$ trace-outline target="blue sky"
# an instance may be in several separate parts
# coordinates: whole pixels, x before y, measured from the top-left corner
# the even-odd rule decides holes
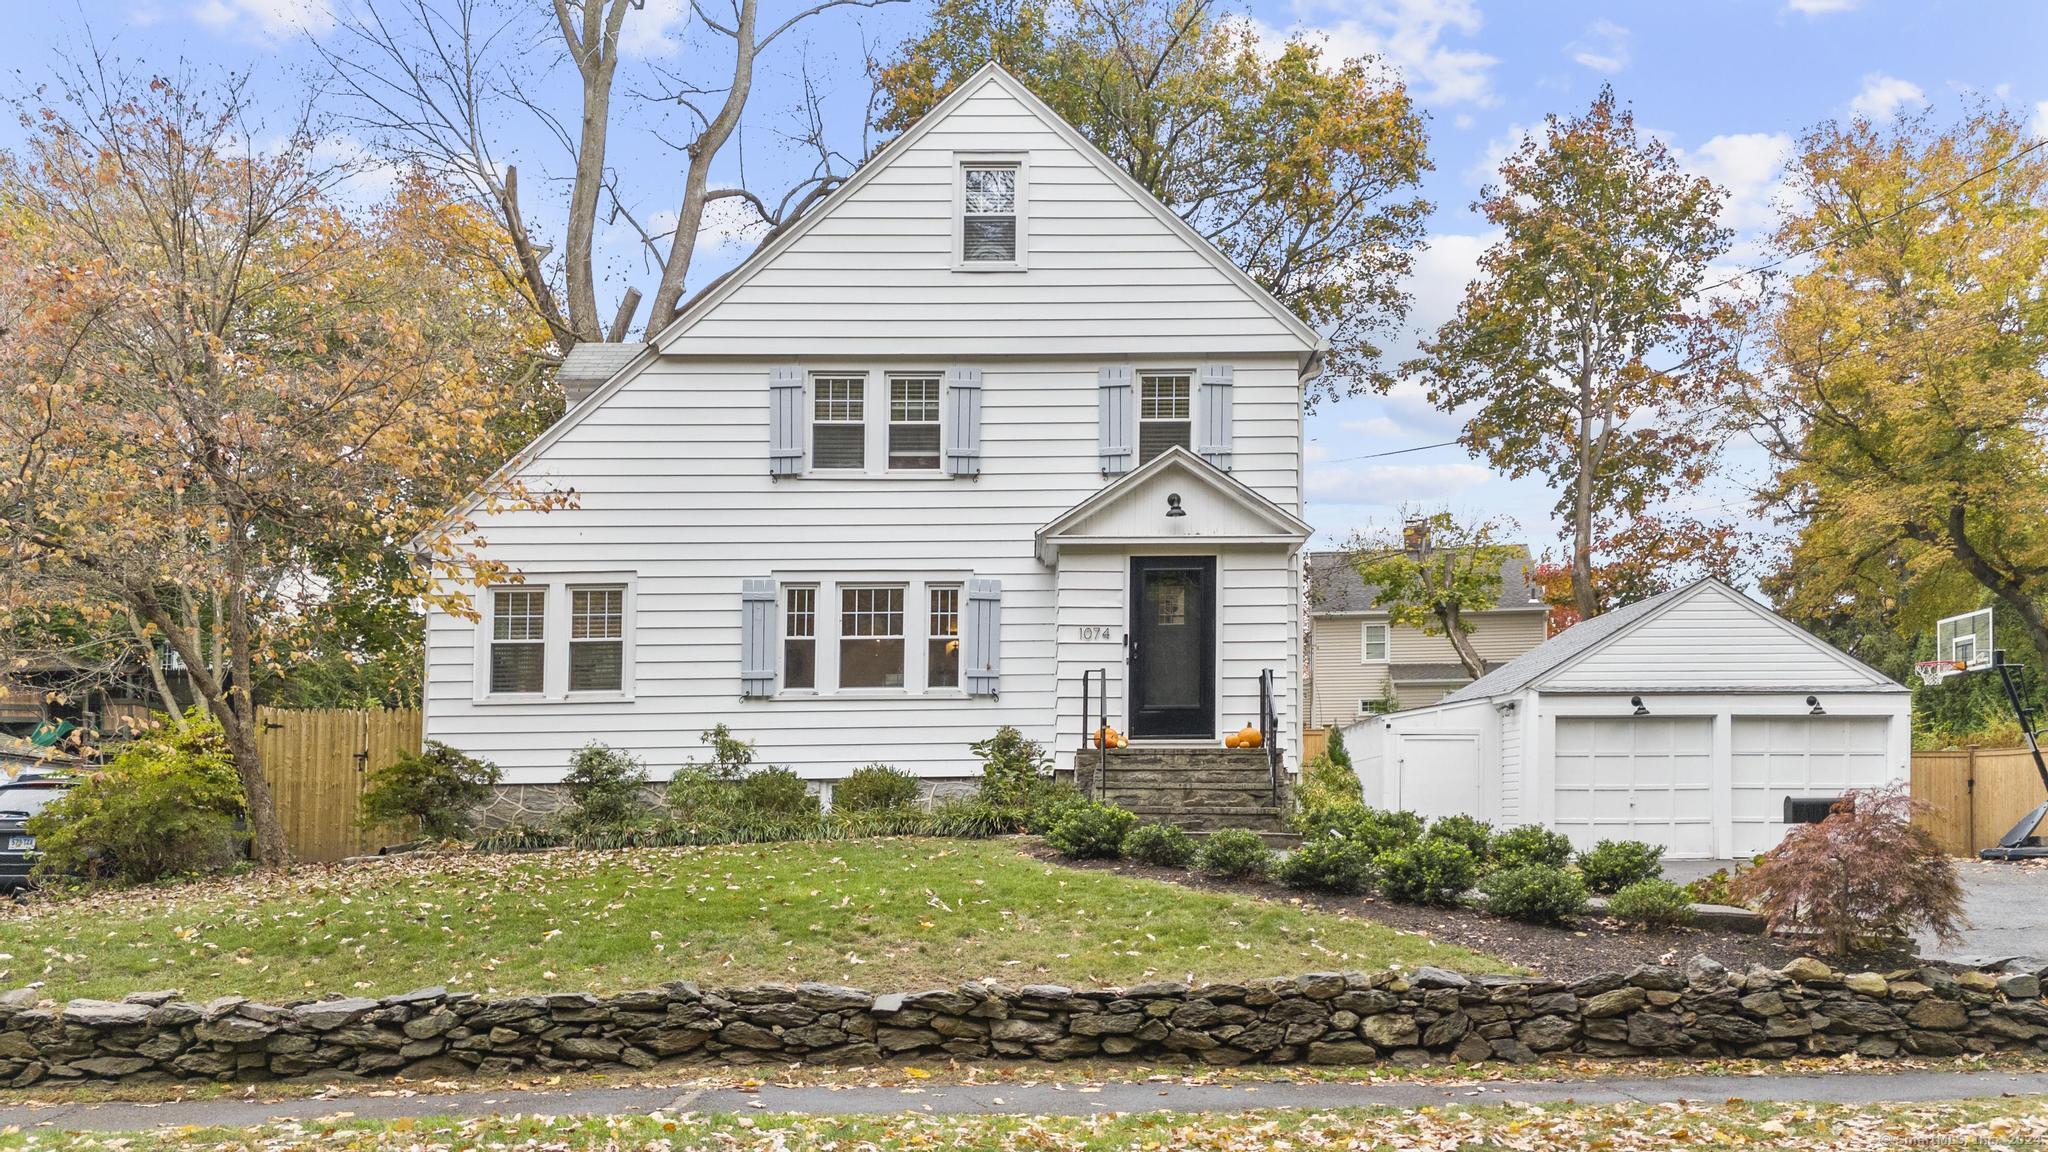
[[[1267,29],[1312,29],[1340,53],[1375,52],[1400,69],[1431,119],[1431,246],[1418,263],[1412,330],[1428,330],[1447,317],[1488,238],[1469,205],[1501,154],[1548,113],[1582,110],[1603,82],[1612,82],[1645,127],[1673,145],[1687,165],[1730,188],[1726,221],[1744,237],[1727,271],[1756,259],[1755,237],[1770,223],[1781,158],[1804,127],[1858,113],[1882,117],[1928,105],[1950,117],[1977,96],[2013,105],[2048,132],[2047,5],[2034,0],[1974,3],[1867,0],[1697,0],[1691,3],[1505,3],[1498,0],[1256,0],[1242,10]],[[225,68],[250,71],[260,94],[284,109],[319,69],[306,37],[341,43],[337,24],[356,0],[14,0],[0,61],[9,94],[18,96],[46,78],[59,51],[79,52],[86,32],[119,56],[152,70]],[[1323,407],[1310,421],[1310,518],[1326,541],[1390,518],[1402,503],[1513,517],[1538,551],[1555,543],[1550,494],[1538,484],[1501,479],[1453,447],[1370,460],[1352,458],[1451,439],[1460,424],[1405,385],[1386,397],[1362,397]],[[844,149],[857,152],[866,85],[859,73],[865,45],[892,46],[922,19],[920,1],[867,11],[829,13],[775,46],[749,114],[744,155],[750,184],[771,186],[809,164],[785,139],[803,75],[826,97],[829,124]],[[621,99],[612,155],[643,218],[673,205],[680,166],[655,133],[674,124],[675,110]],[[689,25],[686,0],[649,0],[628,30],[627,86],[655,83],[660,70],[698,75],[717,61]],[[1702,513],[1739,514],[1764,462],[1754,449],[1734,446],[1722,476],[1681,505]],[[508,112],[502,128],[528,179],[567,171],[561,155],[535,125]],[[627,231],[613,227],[604,238],[610,291],[654,284]],[[745,229],[725,220],[720,240],[692,277],[700,284],[746,251]],[[365,151],[370,141],[337,119],[328,148],[338,157]],[[811,0],[763,0],[769,16],[807,6]],[[536,77],[540,93],[562,95],[560,72]],[[19,137],[12,121],[0,125],[0,147]],[[322,110],[344,118],[348,108],[330,99]],[[738,154],[720,175],[738,176]]]

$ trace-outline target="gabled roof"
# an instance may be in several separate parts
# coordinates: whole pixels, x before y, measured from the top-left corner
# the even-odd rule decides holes
[[[1574,626],[1440,700],[1441,704],[1497,698],[1534,687],[1679,604],[1702,594],[1718,594],[1778,626],[1789,640],[1822,650],[1873,680],[1875,685],[1905,691],[1882,674],[1785,620],[1727,584],[1709,577],[1600,615]]]
[[[1323,551],[1308,553],[1307,564],[1311,616],[1385,611],[1374,605],[1379,589],[1365,584],[1349,553],[1342,551]],[[1529,609],[1543,606],[1538,590],[1530,579],[1531,558],[1527,546],[1517,544],[1501,564],[1501,589],[1496,609]]]
[[[1310,535],[1310,525],[1185,448],[1175,445],[1140,467],[1116,479],[1040,527],[1034,535],[1040,561],[1052,564],[1062,543],[1088,542],[1111,543],[1144,540],[1189,539],[1298,545]],[[1166,517],[1166,503],[1161,500],[1155,513],[1138,520],[1147,527],[1107,526],[1110,514],[1155,487],[1155,481],[1171,481],[1188,517]],[[1189,521],[1212,530],[1172,531],[1177,521],[1184,527]]]

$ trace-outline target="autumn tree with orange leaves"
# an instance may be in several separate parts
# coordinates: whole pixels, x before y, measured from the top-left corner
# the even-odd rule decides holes
[[[382,210],[352,208],[340,188],[351,172],[316,163],[314,128],[302,121],[269,151],[239,81],[229,78],[215,90],[75,68],[55,101],[24,116],[25,154],[0,172],[0,454],[0,644],[41,636],[131,637],[145,651],[164,644],[181,659],[196,693],[224,729],[247,798],[257,862],[280,865],[289,855],[258,751],[254,685],[260,672],[293,659],[291,622],[364,566],[388,565],[423,530],[433,573],[416,573],[406,592],[458,611],[471,611],[459,580],[500,577],[461,524],[436,523],[446,505],[501,464],[533,389],[521,354],[535,345],[534,322],[507,314],[494,287],[457,256],[495,233],[444,214],[430,185],[411,180]],[[550,508],[566,497],[503,487],[493,500]]]

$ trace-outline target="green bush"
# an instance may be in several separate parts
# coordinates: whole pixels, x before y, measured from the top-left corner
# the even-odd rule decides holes
[[[595,741],[578,750],[571,758],[571,769],[562,780],[570,803],[560,819],[564,830],[577,839],[613,843],[648,823],[651,811],[642,793],[647,783],[644,766],[638,758]]]
[[[473,811],[489,799],[502,774],[494,764],[467,755],[443,743],[429,740],[421,753],[408,754],[371,773],[362,800],[361,822],[368,827],[404,826],[431,840],[464,837],[473,827]]]
[[[1340,728],[1333,726],[1327,729],[1328,734],[1323,755],[1348,772],[1355,772],[1354,765],[1346,747]]]
[[[671,824],[694,825],[717,822],[730,818],[738,810],[737,793],[732,781],[715,776],[710,769],[698,764],[687,764],[676,772],[664,789],[664,804]]]
[[[132,742],[101,769],[81,775],[75,784],[29,820],[27,828],[42,855],[35,868],[42,875],[73,875],[140,883],[177,875],[220,870],[234,865],[242,856],[243,837],[235,822],[245,811],[244,792],[220,725],[195,707],[182,728],[168,727]]]
[[[1012,831],[1020,830],[1036,835],[1045,835],[1063,817],[1076,808],[1090,803],[1088,798],[1072,784],[1045,778],[1034,782],[1026,788],[1019,802],[1012,809]]]
[[[1216,831],[1207,836],[1201,844],[1196,860],[1197,868],[1206,875],[1224,879],[1262,879],[1272,873],[1274,854],[1258,834],[1245,829],[1228,828]]]
[[[1015,832],[1014,811],[999,808],[977,797],[957,797],[937,803],[932,809],[930,827],[934,835],[970,839],[983,839]]]
[[[1577,875],[1562,868],[1538,864],[1524,864],[1494,872],[1481,881],[1481,889],[1487,897],[1487,910],[1497,915],[1534,923],[1560,923],[1583,912],[1587,898],[1584,883]]]
[[[1304,808],[1318,808],[1340,803],[1362,804],[1362,787],[1357,777],[1349,767],[1338,763],[1326,754],[1310,760],[1302,772],[1301,803]]]
[[[1294,826],[1305,842],[1333,836],[1364,846],[1370,856],[1412,843],[1421,837],[1424,827],[1423,819],[1411,812],[1373,809],[1358,803],[1345,802],[1303,808],[1294,818]]]
[[[1661,859],[1665,851],[1663,847],[1636,841],[1601,840],[1590,849],[1577,854],[1576,864],[1589,889],[1595,893],[1610,894],[1640,881],[1656,879],[1662,876]]]
[[[1116,858],[1126,837],[1137,822],[1137,815],[1117,806],[1092,802],[1085,802],[1069,809],[1055,822],[1046,834],[1048,842],[1066,856],[1077,858]]]
[[[1478,865],[1471,852],[1461,843],[1448,837],[1425,837],[1417,842],[1381,853],[1373,862],[1380,888],[1390,898],[1407,903],[1453,906],[1474,883],[1478,874]]]
[[[998,807],[1023,807],[1033,788],[1050,779],[1051,763],[1040,744],[1026,738],[1014,726],[1003,726],[991,737],[971,746],[971,750],[981,759],[983,767],[980,789],[982,798]]]
[[[739,778],[735,786],[736,798],[741,811],[754,816],[784,819],[795,817],[815,818],[820,812],[819,800],[793,770],[781,767],[767,767],[754,770]]]
[[[732,736],[727,725],[720,723],[700,733],[701,741],[710,747],[712,754],[709,762],[693,760],[685,763],[684,769],[698,771],[713,779],[732,780],[743,776],[754,760],[754,744]]]
[[[1325,835],[1306,840],[1281,863],[1278,875],[1281,882],[1292,888],[1340,894],[1360,894],[1370,890],[1374,880],[1373,865],[1375,854],[1366,843],[1333,835]]]
[[[1572,847],[1568,837],[1536,825],[1524,825],[1497,833],[1492,840],[1490,853],[1495,869],[1508,870],[1530,865],[1558,869],[1562,869],[1571,861]]]
[[[1172,868],[1186,868],[1192,864],[1197,854],[1197,846],[1193,838],[1181,827],[1159,824],[1141,824],[1131,830],[1122,841],[1121,855],[1141,863]]]
[[[1692,881],[1686,887],[1692,903],[1740,907],[1746,906],[1736,890],[1756,864],[1755,858],[1748,862],[1736,861],[1733,870],[1722,868]]]
[[[1691,923],[1693,916],[1689,894],[1685,888],[1660,878],[1649,878],[1635,881],[1620,888],[1609,900],[1609,912],[1619,919],[1654,927],[1678,926]]]
[[[852,812],[884,812],[905,810],[914,807],[920,798],[922,790],[919,779],[910,773],[877,763],[857,769],[843,780],[834,785],[832,793],[834,811]]]
[[[1491,861],[1492,826],[1469,815],[1455,814],[1432,821],[1424,838],[1445,840],[1463,845],[1483,871]]]

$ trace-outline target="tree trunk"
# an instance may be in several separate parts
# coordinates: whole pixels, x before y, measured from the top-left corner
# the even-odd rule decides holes
[[[1476,650],[1469,634],[1463,629],[1461,614],[1454,608],[1445,608],[1438,613],[1447,638],[1464,668],[1475,680],[1484,675],[1486,671],[1484,660]]]
[[[248,577],[242,539],[246,529],[232,520],[227,550],[230,583],[227,607],[232,682],[228,687],[225,700],[236,721],[227,733],[237,771],[243,785],[256,862],[263,867],[281,867],[290,864],[290,852],[276,810],[273,794],[263,771],[256,735],[259,721],[253,694],[253,635],[245,590]]]
[[[166,712],[175,727],[182,729],[186,724],[182,706],[170,688],[154,648],[135,613],[131,610],[125,613],[132,633],[140,646],[145,664],[149,671],[153,686],[165,706]]]
[[[1590,370],[1582,370],[1578,383],[1580,398],[1576,474],[1574,478],[1572,537],[1571,583],[1574,605],[1582,621],[1599,614],[1600,607],[1593,584],[1591,560],[1593,471],[1595,466],[1593,438],[1593,396]]]
[[[621,25],[632,0],[592,0],[582,0],[580,29],[570,20],[569,0],[555,0],[555,10],[565,43],[581,79],[581,105],[576,162],[566,231],[565,272],[569,325],[578,341],[600,341],[603,331],[595,296],[594,235],[599,199],[604,180],[609,117]]]
[[[2044,617],[2040,604],[2014,576],[1999,569],[1976,549],[1966,530],[1966,509],[1961,505],[1952,505],[1948,513],[1946,531],[1951,552],[1979,583],[1992,593],[1999,602],[2012,610],[2022,621],[2030,646],[2034,649],[2037,668],[2048,669],[2048,617]]]
[[[758,0],[742,0],[733,29],[735,45],[734,69],[725,102],[703,131],[689,146],[684,196],[671,246],[650,310],[647,331],[650,338],[674,319],[680,304],[707,200],[709,168],[737,126],[749,95],[757,50],[756,35]]]

